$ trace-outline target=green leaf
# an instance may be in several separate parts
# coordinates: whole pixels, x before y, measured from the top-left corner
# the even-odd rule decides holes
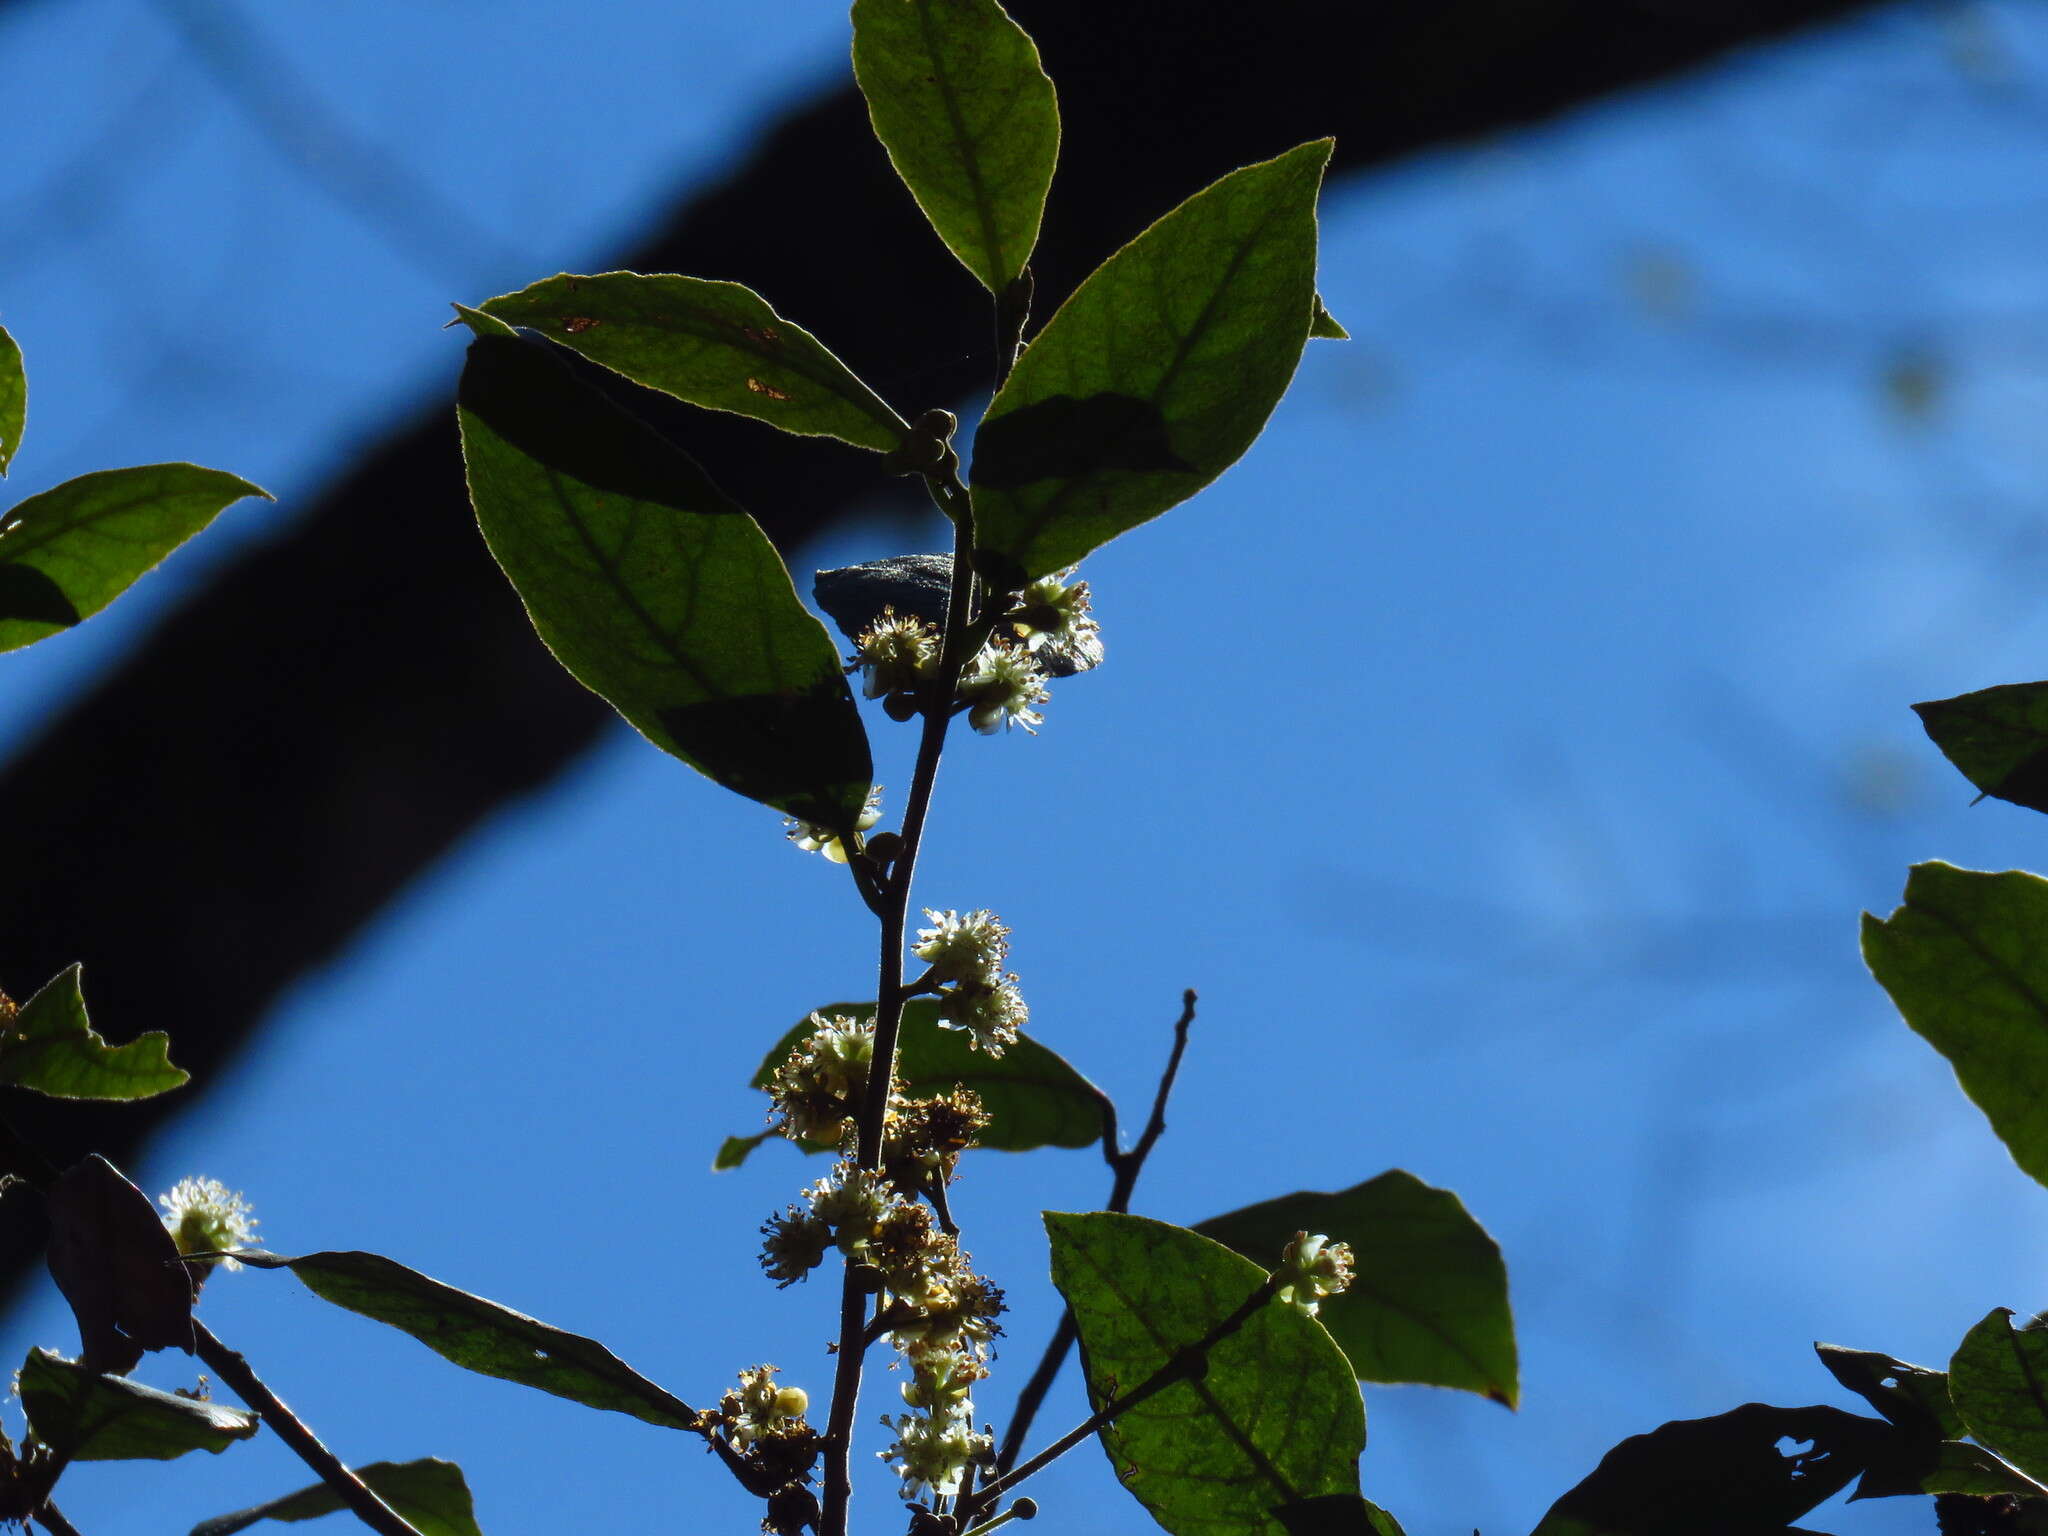
[[[31,1350],[19,1376],[21,1403],[33,1433],[46,1444],[78,1461],[174,1459],[196,1449],[218,1454],[235,1441],[248,1439],[258,1431],[257,1415],[237,1408],[175,1396],[116,1375],[94,1372],[49,1350]]]
[[[81,990],[81,966],[73,965],[38,991],[18,1012],[9,1027],[0,1028],[0,1082],[61,1098],[134,1101],[167,1092],[189,1082],[189,1074],[168,1062],[168,1034],[150,1030],[122,1047],[109,1046],[90,1026]]]
[[[1518,1401],[1517,1354],[1504,1265],[1497,1245],[1450,1191],[1430,1187],[1404,1171],[1395,1170],[1338,1193],[1298,1192],[1199,1223],[1195,1228],[1269,1269],[1298,1230],[1325,1234],[1350,1245],[1354,1256],[1354,1280],[1347,1291],[1322,1301],[1320,1316],[1362,1380],[1433,1385],[1474,1391],[1512,1408]]]
[[[1967,1433],[1951,1401],[1946,1373],[1906,1363],[1886,1354],[1817,1343],[1814,1348],[1822,1363],[1842,1386],[1861,1396],[1894,1424],[1936,1440],[1955,1440]]]
[[[1086,279],[1025,351],[975,434],[973,490],[977,566],[998,590],[1062,569],[1122,532],[1157,516],[1210,483],[1250,446],[1285,390],[1307,340],[1315,296],[1316,195],[1332,145],[1325,139],[1228,175],[1158,221]]]
[[[1883,921],[1867,913],[1862,918],[1862,949],[1866,962],[1909,1024],[1951,1063],[1966,1094],[1982,1109],[2020,1167],[2037,1180],[2048,1184],[2048,881],[2024,872],[1983,873],[1932,861],[1911,868],[1902,905]]]
[[[1342,1353],[1319,1323],[1280,1303],[1268,1304],[1210,1351],[1205,1376],[1175,1384],[1124,1413],[1099,1436],[1123,1485],[1175,1536],[1282,1536],[1288,1527],[1277,1511],[1330,1494],[1358,1494],[1357,1460],[1365,1441],[1364,1407]],[[1199,1234],[1145,1218],[1109,1213],[1047,1214],[1054,1282],[1073,1310],[1092,1405],[1098,1410],[1147,1382],[1183,1348],[1200,1340],[1262,1285],[1269,1272]]]
[[[909,425],[809,333],[778,315],[762,298],[740,284],[681,276],[615,272],[589,276],[559,275],[483,303],[482,312],[507,323],[533,328],[632,380],[699,406],[750,416],[795,434],[832,436],[883,453],[895,451],[909,431]]]
[[[2048,681],[1998,686],[1944,700],[1913,704],[1929,737],[1959,771],[1984,794],[2039,811],[2048,811]]]
[[[1309,336],[1313,339],[1349,340],[1351,334],[1330,314],[1319,292],[1315,297]]]
[[[2005,1495],[2038,1500],[2048,1496],[2048,1491],[1979,1445],[1955,1441],[1923,1441],[1897,1429],[1871,1456],[1869,1466],[1850,1497],[1850,1502],[1871,1498],[1942,1494],[1962,1494],[1980,1497]]]
[[[21,351],[4,327],[0,327],[0,479],[4,477],[18,448],[25,426],[27,389]]]
[[[1274,1514],[1290,1536],[1405,1536],[1403,1529],[1390,1513],[1360,1496],[1348,1494],[1327,1494],[1276,1508]]]
[[[70,627],[98,612],[234,501],[250,496],[272,499],[257,486],[225,472],[179,463],[90,472],[25,500],[0,517],[0,651],[19,648]]]
[[[2032,1328],[2012,1329],[2010,1309],[1994,1309],[1968,1333],[1949,1364],[1951,1398],[1973,1438],[2036,1479],[2048,1476],[2048,1331]]]
[[[825,626],[804,609],[779,556],[753,519],[718,490],[691,459],[578,380],[538,341],[488,334],[473,342],[460,387],[459,412],[471,494],[484,535],[549,649],[578,680],[605,698],[651,742],[735,791],[812,822],[847,831],[859,815],[872,777],[868,740]]]
[[[994,0],[857,0],[852,9],[854,70],[874,127],[894,166],[946,246],[993,293],[999,294],[1024,271],[1031,255],[1057,158],[1060,133],[1055,91],[1041,66],[1036,45]]]
[[[1593,1473],[1554,1503],[1533,1536],[1762,1536],[1789,1531],[1789,1522],[1836,1494],[1866,1467],[1871,1449],[1889,1432],[1889,1425],[1829,1407],[1781,1408],[1752,1403],[1711,1418],[1670,1422],[1649,1433],[1624,1440],[1606,1455]],[[1780,1451],[1779,1441],[1795,1442],[1804,1449]]]
[[[597,1341],[561,1330],[494,1302],[454,1288],[379,1255],[356,1251],[328,1251],[295,1257],[238,1251],[239,1261],[260,1269],[289,1268],[322,1299],[405,1332],[464,1369],[529,1386],[595,1408],[623,1413],[660,1427],[693,1429],[696,1414],[688,1405],[631,1369]]]
[[[898,1074],[911,1096],[949,1093],[957,1084],[976,1091],[991,1118],[976,1145],[992,1150],[1025,1151],[1047,1146],[1081,1148],[1100,1140],[1106,1095],[1056,1053],[1024,1034],[997,1059],[971,1046],[966,1032],[940,1029],[938,1000],[920,997],[906,1003],[898,1041]],[[750,1083],[766,1091],[778,1067],[813,1031],[809,1016],[795,1025],[767,1052]],[[736,1167],[773,1132],[748,1137],[728,1137],[719,1149],[713,1171]],[[831,1003],[816,1012],[872,1020],[874,1003]],[[823,1144],[804,1143],[806,1152],[834,1151]]]
[[[482,1536],[474,1516],[472,1496],[458,1464],[433,1457],[402,1463],[379,1462],[355,1468],[355,1474],[423,1536]],[[232,1536],[265,1519],[296,1523],[341,1511],[346,1507],[336,1493],[324,1483],[316,1483],[289,1495],[200,1523],[189,1536]]]

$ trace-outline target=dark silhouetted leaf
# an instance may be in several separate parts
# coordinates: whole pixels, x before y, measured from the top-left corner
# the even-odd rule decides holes
[[[862,633],[892,608],[898,616],[916,616],[942,628],[949,600],[952,559],[949,553],[897,556],[815,574],[813,594],[818,605],[850,639],[857,642]],[[1098,666],[1100,654],[1051,649],[1033,654],[1048,676],[1069,677]]]
[[[1100,1140],[1106,1096],[1061,1057],[1023,1033],[998,1059],[970,1046],[967,1033],[938,1027],[939,1005],[934,998],[916,998],[906,1003],[898,1041],[898,1074],[911,1096],[949,1092],[956,1084],[975,1090],[991,1117],[976,1145],[992,1150],[1025,1151],[1047,1146],[1080,1148]],[[808,1017],[791,1028],[767,1053],[752,1080],[752,1086],[766,1090],[776,1070],[813,1030]],[[769,1134],[727,1138],[718,1151],[714,1171],[737,1167]],[[871,1020],[874,1003],[834,1003],[816,1011]],[[805,1144],[805,1151],[834,1151],[823,1144]]]
[[[472,1497],[460,1467],[451,1461],[431,1458],[402,1463],[380,1462],[355,1468],[355,1474],[423,1536],[482,1536],[473,1513]],[[324,1483],[317,1483],[289,1495],[200,1523],[189,1536],[233,1536],[264,1519],[296,1523],[344,1510],[340,1497]]]
[[[1320,1316],[1362,1380],[1424,1384],[1475,1391],[1513,1408],[1518,1400],[1517,1355],[1504,1266],[1498,1247],[1452,1193],[1428,1185],[1398,1169],[1338,1193],[1299,1192],[1205,1221],[1194,1228],[1270,1269],[1296,1231],[1321,1232],[1351,1245],[1355,1280],[1346,1292],[1322,1301]]]
[[[122,1374],[133,1368],[145,1351],[170,1348],[193,1352],[192,1308],[197,1286],[149,1197],[97,1153],[65,1170],[48,1190],[47,1207],[52,1229],[45,1261],[78,1320],[85,1368]]]
[[[120,1047],[110,1046],[90,1026],[81,991],[81,968],[75,964],[45,985],[20,1009],[11,1027],[0,1031],[0,1082],[63,1098],[110,1100],[141,1100],[176,1088],[189,1081],[189,1074],[168,1062],[168,1035],[153,1030]]]
[[[615,272],[590,276],[558,275],[481,305],[482,312],[513,325],[528,326],[634,381],[703,407],[746,415],[800,435],[829,435],[885,454],[899,447],[909,426],[807,331],[777,315],[761,297],[737,283],[680,276]]]
[[[1091,550],[1196,493],[1236,460],[1257,436],[1292,376],[1308,336],[1315,300],[1316,195],[1331,146],[1320,140],[1221,179],[1154,224],[1089,277],[1036,337],[993,402],[974,439],[973,490],[977,566],[1000,589],[1074,564]]]
[[[1863,958],[1911,1026],[1951,1063],[1965,1092],[1982,1109],[2020,1167],[2037,1180],[2048,1184],[2048,881],[2025,872],[1983,873],[1932,861],[1911,868],[1903,904],[1884,921],[1866,913],[1862,921]]]
[[[898,173],[947,247],[991,292],[999,293],[1023,272],[1033,249],[1059,146],[1059,122],[1054,87],[1041,68],[1037,47],[994,0],[857,0],[852,9],[854,69],[876,132]]]
[[[260,1425],[256,1414],[236,1408],[177,1396],[110,1374],[103,1374],[46,1350],[31,1350],[19,1376],[22,1405],[31,1428],[46,1444],[78,1461],[170,1460],[197,1449],[218,1454],[233,1442],[253,1437]]]
[[[88,473],[25,500],[0,517],[0,652],[46,638],[98,612],[231,503],[248,496],[270,498],[263,490],[233,475],[188,464],[160,464]]]
[[[1313,315],[1309,334],[1312,339],[1350,340],[1349,332],[1330,314],[1318,292],[1315,298]]]
[[[322,1299],[406,1332],[457,1365],[479,1373],[520,1383],[595,1408],[623,1413],[657,1426],[688,1430],[696,1416],[687,1404],[632,1370],[596,1340],[569,1333],[485,1299],[449,1286],[379,1255],[353,1251],[329,1251],[294,1257],[237,1251],[239,1261],[260,1269],[289,1268]]]
[[[1815,1350],[1825,1368],[1846,1388],[1860,1396],[1894,1424],[1936,1440],[1959,1439],[1967,1432],[1951,1401],[1946,1373],[1909,1364],[1886,1354],[1816,1343]]]
[[[1359,1495],[1330,1493],[1275,1508],[1274,1515],[1290,1536],[1405,1536],[1401,1526],[1389,1513]]]
[[[538,340],[484,333],[473,343],[460,387],[460,417],[471,492],[486,541],[523,600],[540,636],[566,668],[657,745],[731,789],[811,822],[849,830],[868,793],[872,766],[866,736],[830,635],[799,601],[780,558],[753,519],[716,489],[693,461],[577,379]]]
[[[1949,1380],[1952,1399],[1971,1436],[2033,1478],[2048,1477],[2048,1330],[2011,1327],[2011,1311],[1996,1308],[1967,1334],[1950,1363]]]
[[[1319,1322],[1273,1302],[1213,1349],[1203,1378],[1175,1384],[1121,1415],[1099,1437],[1123,1485],[1175,1536],[1282,1536],[1288,1527],[1276,1512],[1328,1494],[1358,1494],[1357,1460],[1365,1441],[1364,1409],[1346,1360]],[[1047,1214],[1053,1279],[1074,1313],[1091,1402],[1098,1409],[1140,1386],[1239,1307],[1267,1279],[1267,1270],[1198,1234],[1157,1221],[1115,1213]]]
[[[21,353],[18,346],[4,327],[0,327],[0,478],[4,478],[18,449],[25,426],[27,388]]]
[[[1715,1417],[1670,1422],[1649,1433],[1624,1440],[1605,1456],[1594,1472],[1552,1506],[1533,1536],[1760,1536],[1787,1531],[1790,1522],[1845,1488],[1866,1467],[1871,1447],[1890,1431],[1886,1424],[1828,1407],[1785,1408],[1750,1403]],[[1799,1447],[1781,1452],[1781,1440]]]
[[[2048,681],[1994,687],[1948,699],[1913,705],[1928,735],[1958,770],[1984,794],[2039,811],[2048,811]]]

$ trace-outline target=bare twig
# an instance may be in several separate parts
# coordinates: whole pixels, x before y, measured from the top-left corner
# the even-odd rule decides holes
[[[194,1318],[194,1331],[198,1355],[230,1389],[259,1414],[265,1424],[369,1527],[384,1536],[420,1536],[419,1531],[369,1487],[313,1434],[311,1430],[257,1376],[244,1357],[223,1344],[205,1325]]]
[[[1186,1049],[1197,1002],[1196,991],[1187,988],[1183,995],[1183,1009],[1174,1027],[1174,1041],[1156,1093],[1151,1113],[1137,1143],[1127,1151],[1119,1150],[1115,1107],[1112,1100],[1103,1099],[1103,1153],[1113,1175],[1113,1188],[1105,1209],[1125,1214],[1142,1167],[1164,1131],[1167,1103]],[[1078,1335],[1070,1308],[1064,1312],[1035,1370],[1022,1389],[995,1462],[999,1473],[1007,1473],[1015,1464],[1029,1430]]]
[[[31,1517],[52,1536],[82,1536],[76,1527],[68,1520],[51,1500],[45,1499]]]

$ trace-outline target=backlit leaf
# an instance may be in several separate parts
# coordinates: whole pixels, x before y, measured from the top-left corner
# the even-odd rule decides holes
[[[741,794],[813,822],[850,829],[869,790],[871,763],[866,735],[829,633],[800,603],[782,561],[753,519],[718,490],[690,458],[586,386],[537,340],[486,333],[473,342],[460,387],[459,412],[471,493],[485,538],[549,648],[573,675],[607,700],[653,743]]]
[[[885,454],[899,447],[909,425],[809,333],[778,315],[761,297],[740,284],[682,276],[614,272],[589,276],[559,275],[483,303],[482,312],[513,325],[530,327],[632,380],[702,407],[742,414],[801,435],[829,435]]]
[[[1338,1193],[1299,1192],[1202,1222],[1194,1228],[1269,1268],[1297,1231],[1326,1234],[1352,1247],[1354,1279],[1347,1291],[1322,1301],[1319,1315],[1362,1380],[1424,1384],[1475,1391],[1513,1408],[1518,1398],[1517,1355],[1504,1266],[1498,1247],[1453,1195],[1398,1169]]]
[[[295,1257],[238,1251],[238,1260],[257,1269],[291,1269],[313,1292],[332,1303],[408,1333],[453,1363],[475,1372],[515,1382],[595,1408],[623,1413],[658,1426],[688,1430],[696,1418],[688,1405],[633,1370],[595,1340],[563,1331],[499,1304],[455,1288],[376,1254],[356,1251],[327,1251]]]
[[[1225,177],[1159,220],[1085,280],[1026,349],[976,433],[972,473],[977,566],[1001,590],[1066,567],[1117,535],[1158,515],[1210,483],[1250,447],[1288,384],[1308,337],[1315,302],[1316,196],[1332,145],[1319,140]]]
[[[2013,1329],[2010,1309],[1995,1309],[1968,1333],[1949,1364],[1950,1395],[1971,1436],[2035,1479],[2048,1478],[2048,1329]]]
[[[1984,794],[2039,811],[2048,811],[2048,681],[1998,686],[1944,700],[1913,705],[1929,737],[1962,774]]]
[[[1299,1508],[1326,1495],[1357,1495],[1365,1414],[1348,1363],[1320,1323],[1274,1301],[1212,1349],[1202,1378],[1177,1383],[1124,1413],[1098,1436],[1121,1482],[1173,1536],[1285,1536],[1291,1522],[1331,1513],[1328,1505]],[[1055,1284],[1073,1309],[1092,1406],[1098,1409],[1139,1387],[1238,1308],[1266,1280],[1268,1271],[1195,1232],[1144,1218],[1110,1213],[1047,1214]]]
[[[97,613],[230,504],[247,496],[269,497],[263,490],[231,474],[188,464],[160,464],[87,473],[23,501],[0,517],[0,651],[15,649],[60,632]]]
[[[1965,1092],[1983,1110],[2019,1166],[2038,1181],[2048,1182],[2048,881],[2024,872],[1984,873],[1929,861],[1911,869],[1902,905],[1883,921],[1866,913],[1862,921],[1863,957],[1909,1024],[1951,1063]]]
[[[0,328],[0,477],[4,477],[18,449],[25,425],[27,390],[22,358],[18,345],[4,328]]]
[[[121,1046],[111,1046],[90,1026],[81,990],[81,968],[75,964],[45,985],[19,1011],[10,1027],[0,1028],[0,1082],[67,1099],[136,1100],[170,1091],[189,1081],[189,1074],[168,1062],[168,1034],[152,1030]]]
[[[876,132],[898,173],[947,247],[993,292],[999,293],[1024,270],[1033,249],[1059,146],[1059,123],[1054,87],[1041,68],[1037,48],[995,0],[857,0],[852,9],[854,69]]]
[[[196,1449],[216,1453],[257,1433],[260,1421],[254,1413],[222,1404],[185,1398],[110,1374],[99,1373],[47,1350],[32,1349],[20,1373],[20,1397],[29,1425],[43,1442],[79,1461],[173,1459]]]
[[[474,1516],[471,1494],[459,1465],[435,1457],[403,1463],[376,1462],[352,1470],[366,1484],[423,1536],[482,1536]],[[200,1523],[189,1536],[233,1536],[264,1519],[296,1523],[345,1510],[339,1495],[324,1483],[316,1483],[277,1499]]]

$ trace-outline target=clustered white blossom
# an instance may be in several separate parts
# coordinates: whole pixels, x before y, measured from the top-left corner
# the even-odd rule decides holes
[[[164,1222],[181,1254],[212,1253],[252,1246],[259,1223],[241,1192],[230,1191],[217,1179],[188,1177],[179,1181],[169,1192],[156,1197],[165,1211]],[[206,1269],[218,1263],[233,1271],[242,1267],[234,1258],[200,1261]]]
[[[854,662],[864,677],[864,697],[875,699],[898,693],[914,692],[936,667],[940,653],[940,638],[935,626],[913,615],[898,616],[892,607],[885,607],[881,616],[857,637]]]
[[[1276,1273],[1284,1276],[1286,1282],[1276,1294],[1277,1299],[1298,1309],[1304,1316],[1316,1317],[1321,1300],[1347,1290],[1353,1277],[1353,1253],[1347,1244],[1330,1240],[1326,1235],[1298,1232],[1284,1250]]]
[[[944,987],[939,996],[942,1027],[966,1031],[973,1046],[995,1057],[1016,1040],[1029,1015],[1014,974],[1003,970],[1010,930],[986,909],[961,913],[924,909],[933,926],[918,931],[912,952],[931,967],[929,980]]]
[[[799,849],[806,852],[818,852],[831,862],[845,865],[849,857],[842,834],[829,826],[793,817],[785,818],[785,836]],[[854,822],[853,831],[861,834],[874,827],[880,819],[883,786],[875,785],[870,789],[861,812]]]
[[[956,698],[967,709],[969,722],[976,731],[987,735],[1016,724],[1033,734],[1044,718],[1033,706],[1047,702],[1050,696],[1044,686],[1046,675],[1036,658],[1025,647],[993,641],[985,645],[961,678]]]
[[[1104,654],[1097,621],[1091,615],[1091,598],[1087,581],[1073,581],[1076,569],[1072,567],[1055,575],[1042,577],[1025,586],[1010,622],[1013,631],[1050,674],[1063,675],[1088,670],[1101,663]]]

